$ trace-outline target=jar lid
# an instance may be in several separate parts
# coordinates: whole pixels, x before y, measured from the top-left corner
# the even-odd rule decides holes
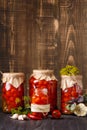
[[[71,76],[63,75],[61,77],[61,87],[64,91],[64,89],[72,87],[74,85],[78,85],[82,90],[83,86],[82,79],[82,75],[75,75]]]
[[[34,76],[36,79],[40,80],[44,80],[45,79],[47,81],[52,80],[56,80],[56,78],[53,73],[55,71],[51,70],[33,70],[33,74],[30,76]]]
[[[64,78],[68,79],[66,78],[78,79],[82,79],[84,77],[81,75],[61,75],[62,80]]]
[[[24,73],[20,72],[9,72],[1,74],[4,76],[2,77],[20,77],[18,76],[23,77],[25,76]]]
[[[46,73],[44,74],[49,73],[53,73],[55,71],[51,70],[33,70],[33,73]]]
[[[3,83],[6,83],[4,82],[11,84],[16,88],[18,88],[20,85],[21,84],[23,83],[25,79],[24,74],[25,73],[18,72],[20,73],[16,73],[12,72],[14,73],[3,73],[2,80]]]

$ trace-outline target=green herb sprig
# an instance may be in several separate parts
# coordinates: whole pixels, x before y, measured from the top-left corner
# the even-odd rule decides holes
[[[18,106],[20,107],[11,109],[11,113],[14,114],[15,114],[15,113],[20,115],[21,114],[28,114],[28,112],[32,112],[31,111],[30,107],[31,109],[29,102],[30,98],[28,96],[24,96],[24,100],[25,106],[24,107]],[[19,102],[18,98],[17,100],[16,98],[16,104],[18,100],[18,102]]]
[[[78,68],[76,66],[66,65],[66,67],[62,68],[60,71],[60,75],[68,75],[69,76],[76,75],[80,74],[80,72]]]

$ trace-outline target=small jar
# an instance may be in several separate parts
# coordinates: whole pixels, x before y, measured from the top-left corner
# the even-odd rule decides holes
[[[34,112],[50,112],[54,110],[57,106],[57,80],[54,75],[53,72],[53,70],[33,70],[33,74],[30,76],[29,83],[29,93],[31,100],[31,111]]]
[[[16,108],[20,107],[19,106],[23,107],[24,105],[24,98],[23,100],[24,94],[24,82],[25,78],[24,73],[3,73],[2,78],[2,106],[3,112],[11,112],[11,109]]]
[[[81,99],[82,95],[83,84],[82,83],[82,76],[81,75],[71,76],[64,75],[62,76],[61,77],[61,112],[64,114],[72,114],[73,113],[73,109],[74,105],[78,103],[79,101],[80,103],[79,99]]]

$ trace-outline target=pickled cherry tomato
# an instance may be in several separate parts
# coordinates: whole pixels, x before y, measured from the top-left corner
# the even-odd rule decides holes
[[[34,97],[32,97],[32,103],[39,104],[40,104],[40,97],[36,96]]]
[[[12,86],[10,90],[11,95],[12,94],[16,93],[17,90],[15,90],[17,89]]]
[[[48,102],[48,97],[46,93],[45,95],[45,91],[44,93],[43,89],[35,89],[37,90],[35,95],[35,92],[32,97],[32,101],[30,102],[37,104],[47,104]]]
[[[34,83],[35,78],[33,77],[32,76],[29,80],[29,84],[33,85]]]
[[[41,103],[43,104],[47,104],[48,96],[42,96],[41,99]]]
[[[6,92],[5,85],[4,86],[3,84],[2,93],[5,93]]]

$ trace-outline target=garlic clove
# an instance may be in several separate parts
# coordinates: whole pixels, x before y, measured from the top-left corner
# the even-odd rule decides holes
[[[18,119],[18,114],[14,114],[10,117],[13,119]]]
[[[22,115],[24,119],[28,119],[27,115],[23,114],[25,115]]]
[[[23,115],[19,115],[18,118],[18,120],[24,120]]]

